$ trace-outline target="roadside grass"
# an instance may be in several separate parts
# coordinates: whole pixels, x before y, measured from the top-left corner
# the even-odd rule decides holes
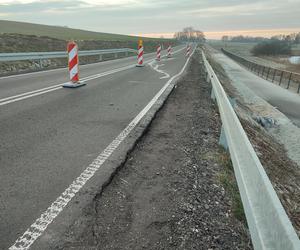
[[[11,33],[27,35],[44,36],[49,37],[66,40],[91,40],[114,41],[137,41],[139,38],[135,36],[105,33],[89,31],[87,30],[75,29],[62,26],[53,26],[22,22],[9,21],[5,20],[0,20],[0,33],[4,34],[5,33]],[[142,38],[146,41],[154,40],[155,41],[163,40],[167,41],[171,39],[151,38]]]
[[[258,43],[253,42],[253,43],[229,42],[227,42],[225,43],[221,41],[209,41],[208,44],[214,48],[218,50],[221,50],[221,48],[224,48],[239,54],[245,56],[252,56],[251,51],[251,49]]]
[[[220,183],[221,183],[225,190],[229,195],[232,202],[232,211],[235,217],[240,221],[247,226],[246,218],[245,215],[237,183],[235,178],[234,171],[230,157],[230,155],[225,150],[221,149],[220,150],[220,151],[217,156],[218,156],[217,159],[219,163],[223,168],[221,172],[218,175],[218,179]]]
[[[232,213],[235,218],[241,222],[247,227],[247,223],[242,202],[239,191],[237,183],[235,176],[233,167],[229,153],[224,149],[220,146],[218,151],[214,152],[207,152],[206,154],[202,154],[202,158],[210,161],[214,161],[221,166],[221,171],[216,174],[216,180],[224,189],[228,196],[230,200],[230,204]]]

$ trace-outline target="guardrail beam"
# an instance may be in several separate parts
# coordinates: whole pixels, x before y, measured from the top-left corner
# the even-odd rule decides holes
[[[207,60],[202,50],[202,56],[206,70],[210,76],[210,79],[218,106],[222,122],[222,126],[221,137],[226,139],[239,189],[250,232],[253,245],[255,250],[300,250],[300,241],[278,197],[245,132],[221,84],[211,66]]]

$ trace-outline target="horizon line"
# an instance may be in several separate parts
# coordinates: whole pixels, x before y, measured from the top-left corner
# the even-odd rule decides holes
[[[269,38],[275,35],[286,35],[300,32],[300,28],[281,28],[279,29],[263,29],[241,30],[237,30],[215,31],[203,31],[207,39],[220,39],[225,35],[232,36],[236,36],[240,35],[258,37],[264,37]],[[131,34],[129,35],[135,36],[139,36],[155,38],[162,38],[160,37],[169,38],[173,38],[175,32],[166,32],[162,33],[145,33]]]

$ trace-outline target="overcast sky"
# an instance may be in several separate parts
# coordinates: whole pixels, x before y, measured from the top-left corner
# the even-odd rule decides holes
[[[163,34],[166,38],[186,26],[192,26],[205,32],[208,37],[218,37],[224,34],[229,34],[270,35],[277,32],[283,33],[288,32],[300,31],[300,0],[187,0],[86,0],[0,0],[0,19],[31,22],[44,24],[65,26],[102,32],[126,34],[159,36]]]

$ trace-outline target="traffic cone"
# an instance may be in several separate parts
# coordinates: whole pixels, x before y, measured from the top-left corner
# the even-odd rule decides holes
[[[161,57],[161,45],[158,45],[157,47],[157,51],[156,60],[159,61],[160,61]]]
[[[186,53],[186,57],[189,57],[191,52],[191,48],[190,44],[187,44]]]
[[[167,51],[167,56],[168,58],[172,57],[172,49],[171,45],[169,45]]]
[[[73,41],[71,41],[67,44],[68,60],[68,65],[70,80],[70,82],[65,83],[61,86],[68,88],[76,88],[85,85],[85,83],[80,82],[79,77],[79,65],[78,52],[78,48],[77,44]]]
[[[139,67],[143,67],[144,65],[143,56],[144,50],[143,45],[143,41],[140,39],[138,43],[138,61],[136,66]]]

